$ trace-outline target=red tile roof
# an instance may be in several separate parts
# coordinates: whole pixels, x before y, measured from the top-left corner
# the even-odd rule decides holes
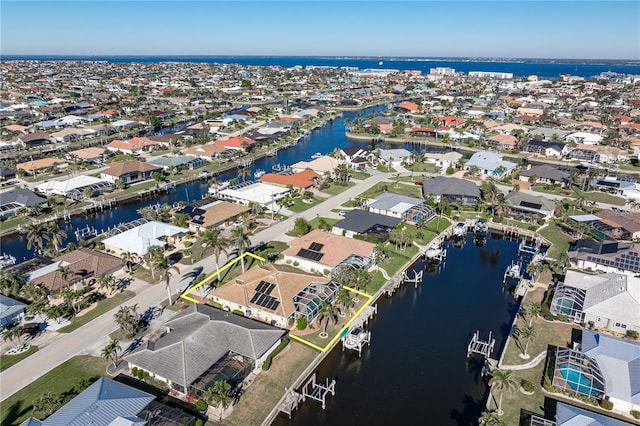
[[[244,137],[235,137],[228,139],[220,139],[215,141],[215,144],[220,145],[231,148],[243,148],[243,140],[248,145],[252,145],[256,142],[250,138]]]

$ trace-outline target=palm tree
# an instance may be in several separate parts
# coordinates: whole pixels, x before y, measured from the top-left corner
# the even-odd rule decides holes
[[[528,310],[529,318],[529,326],[532,326],[532,322],[534,317],[536,317],[541,313],[542,309],[542,304],[539,302],[534,302],[532,303],[531,303]]]
[[[525,345],[523,353],[523,358],[528,358],[529,356],[527,352],[529,343],[534,340],[537,335],[537,329],[532,325],[527,325],[527,326],[516,328],[517,337],[520,342],[524,341]]]
[[[26,280],[24,276],[14,271],[0,274],[0,292],[5,295],[10,296],[19,296],[22,291],[23,286],[26,284]]]
[[[26,307],[28,315],[39,315],[41,320],[41,321],[45,322],[43,316],[47,311],[49,307],[49,302],[46,297],[42,297],[34,300]]]
[[[168,294],[169,304],[171,305],[173,304],[171,292],[170,281],[170,277],[172,276],[172,272],[180,273],[179,267],[175,266],[170,266],[165,256],[159,256],[152,259],[152,275],[155,270],[160,270],[160,279],[165,279],[165,288]]]
[[[231,385],[227,382],[223,380],[217,380],[212,388],[208,388],[203,396],[205,400],[214,405],[220,407],[224,409],[228,408],[231,401],[229,394],[231,390]]]
[[[506,424],[503,420],[499,418],[496,412],[484,411],[481,416],[478,420],[479,426],[506,426]]]
[[[68,284],[68,278],[72,271],[71,270],[68,266],[59,265],[57,269],[64,283],[65,288]]]
[[[133,264],[138,262],[139,258],[137,254],[132,252],[126,251],[121,254],[122,259],[125,263],[125,265],[128,273],[130,274],[133,272],[132,269]]]
[[[110,359],[113,361],[113,367],[117,364],[119,352],[122,349],[120,345],[118,339],[112,338],[110,342],[103,348],[101,352],[102,358],[106,361]]]
[[[242,256],[244,252],[251,244],[249,237],[244,231],[241,227],[235,227],[231,232],[231,246],[238,248],[238,256]],[[241,258],[242,271],[244,274],[245,268],[244,257]]]
[[[190,219],[190,215],[183,213],[176,213],[173,219],[173,223],[177,226],[182,227],[187,227]]]
[[[47,231],[49,241],[53,244],[55,251],[58,252],[62,244],[67,238],[67,233],[61,229],[56,226],[55,222],[53,222],[52,226],[48,227]]]
[[[3,336],[2,334],[3,341],[7,341],[7,340],[11,341],[14,345],[14,347],[18,347],[20,344],[22,334],[22,330],[19,326],[15,326],[13,327],[8,329],[4,331]]]
[[[229,247],[230,241],[224,238],[220,237],[219,231],[213,231],[215,232],[208,231],[203,236],[203,248],[212,248],[212,255],[214,256],[216,264],[216,270],[218,271],[217,278],[219,282],[221,279],[219,269],[219,259],[222,253],[228,256],[227,248]]]
[[[640,209],[640,200],[634,199],[629,199],[626,201],[626,205],[627,203],[631,209]]]
[[[127,336],[133,336],[137,332],[140,320],[139,316],[137,312],[137,304],[127,306],[121,306],[119,310],[114,314],[114,320],[121,330],[125,332]]]
[[[37,253],[42,253],[46,242],[49,238],[44,225],[31,223],[27,227],[26,232],[27,248],[29,251],[33,246]]]
[[[111,295],[113,290],[116,288],[116,280],[114,276],[112,275],[107,275],[103,274],[98,277],[97,282],[100,289],[104,289],[108,291],[108,295]]]
[[[503,394],[506,392],[512,395],[519,387],[519,383],[516,379],[512,377],[512,370],[495,370],[492,377],[489,382],[490,387],[500,394],[496,414],[500,415],[504,414],[501,408]]]
[[[347,309],[353,305],[353,299],[348,290],[341,288],[336,298],[336,301],[341,312],[341,314],[344,314],[346,309]]]

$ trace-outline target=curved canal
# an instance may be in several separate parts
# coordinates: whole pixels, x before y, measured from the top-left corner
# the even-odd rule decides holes
[[[344,119],[354,120],[357,114],[366,115],[386,108],[384,105],[355,112],[344,112],[342,118],[338,118],[322,127],[313,131],[296,145],[287,149],[279,150],[275,157],[266,157],[255,162],[250,168],[251,176],[258,170],[270,172],[273,166],[278,164],[289,165],[301,161],[310,159],[313,154],[319,152],[325,155],[337,148],[345,148],[353,146],[371,147],[371,142],[346,140]],[[65,244],[77,241],[74,231],[88,227],[93,228],[99,231],[107,229],[116,225],[134,220],[140,217],[138,210],[144,207],[158,203],[165,203],[172,204],[179,201],[192,201],[200,199],[207,194],[208,186],[206,182],[200,181],[179,186],[167,193],[162,194],[156,197],[143,199],[120,204],[109,210],[84,216],[73,216],[69,222],[59,221],[58,226],[68,234]],[[0,252],[13,255],[19,262],[34,257],[34,251],[26,249],[26,240],[23,235],[14,234],[0,239]],[[217,175],[217,181],[224,181],[236,177],[236,170]],[[406,144],[405,149],[415,149],[415,147]]]
[[[505,342],[518,306],[502,286],[503,273],[518,255],[518,242],[491,236],[483,247],[475,246],[469,234],[464,247],[458,248],[448,243],[448,254],[444,267],[432,272],[425,272],[423,283],[416,288],[411,284],[404,285],[390,298],[383,296],[378,301],[378,313],[366,328],[371,331],[371,346],[363,348],[361,359],[356,351],[343,351],[339,343],[318,368],[318,380],[322,382],[327,378],[336,380],[336,396],[327,395],[327,408],[323,411],[320,403],[309,399],[302,403],[291,419],[281,413],[272,424],[278,426],[314,425],[325,424],[363,425],[417,424],[445,426],[449,425],[466,426],[476,425],[486,398],[487,387],[480,375],[482,362],[466,359],[466,346],[476,329],[484,340],[491,330],[497,342],[492,357],[497,358]],[[415,269],[422,270],[425,264],[419,263]]]

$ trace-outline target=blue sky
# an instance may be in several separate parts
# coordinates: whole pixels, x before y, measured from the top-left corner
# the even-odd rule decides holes
[[[2,0],[0,4],[0,55],[282,55],[311,56],[320,55],[457,57],[461,56],[494,57],[640,59],[640,2],[636,1],[452,1],[193,1],[44,1],[26,1]]]

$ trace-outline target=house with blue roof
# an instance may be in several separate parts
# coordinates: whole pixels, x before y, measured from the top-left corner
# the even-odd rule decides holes
[[[0,294],[0,328],[4,328],[12,325],[19,321],[23,316],[27,305],[19,301],[13,299],[4,295]]]
[[[41,421],[30,417],[19,426],[80,426],[143,425],[147,423],[145,418],[138,415],[156,398],[154,396],[119,382],[102,377],[46,419]]]
[[[556,353],[552,385],[566,392],[579,394],[600,400],[605,399],[613,403],[613,409],[628,413],[633,410],[640,411],[640,343],[618,338],[583,328],[580,342],[572,348],[557,348]]]
[[[626,426],[631,425],[631,423],[609,417],[605,415],[596,413],[557,401],[555,421],[544,419],[538,416],[533,415],[531,419],[530,426],[575,426],[579,425],[592,426]]]
[[[480,151],[473,154],[471,158],[467,162],[464,167],[465,170],[471,171],[476,170],[480,173],[499,178],[510,175],[517,166],[517,164],[503,159],[502,155],[492,152]]]

